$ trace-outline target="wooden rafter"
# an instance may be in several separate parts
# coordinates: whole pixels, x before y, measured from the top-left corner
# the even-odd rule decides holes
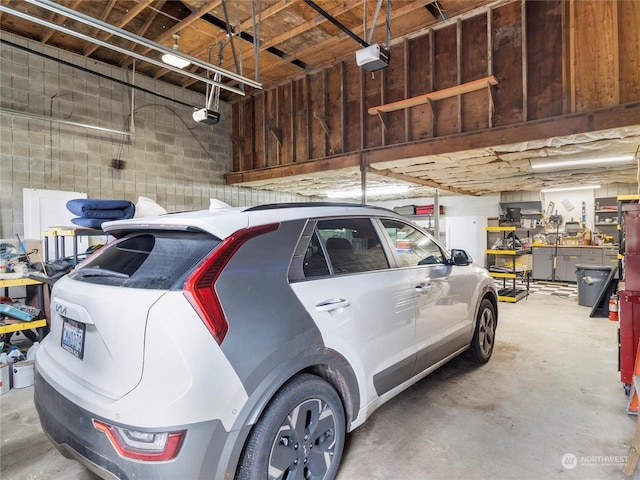
[[[57,25],[62,25],[67,18],[66,16],[59,15],[53,12],[51,12],[49,16],[49,21],[54,23]],[[42,36],[41,43],[46,44],[51,38],[56,31],[53,29],[47,29]],[[83,0],[75,0],[75,2],[68,7],[75,11],[82,1]]]
[[[108,17],[116,4],[116,0],[110,0],[106,6],[100,18],[100,21],[105,22]],[[93,51],[98,48],[98,45],[93,45],[89,44],[85,48],[82,53],[83,56],[87,56],[86,52],[90,50]],[[90,36],[95,38],[98,37],[101,30],[97,28],[93,28]],[[108,35],[109,37],[112,35]]]
[[[141,0],[134,8],[130,9],[127,13],[116,25],[118,28],[122,28],[130,22],[136,17],[155,0]],[[91,45],[84,49],[82,54],[86,56],[92,55],[91,54],[100,47],[97,45]],[[110,34],[107,34],[102,37],[101,35],[101,40],[106,41],[110,39],[114,35]],[[155,17],[156,13],[155,13],[149,17],[151,18]],[[105,21],[106,17],[101,20]],[[142,32],[137,34],[142,35]]]
[[[289,0],[282,0],[261,12],[260,18],[263,21],[275,15],[285,9],[292,2]],[[187,52],[190,56],[198,57],[208,52],[209,45],[202,45]],[[240,23],[239,31],[244,31],[253,26],[252,19],[250,18]],[[242,62],[245,58],[253,56],[254,52],[253,48],[243,49],[243,53],[239,60]],[[211,44],[216,45],[226,37],[227,31],[222,31]],[[233,59],[228,59],[221,67],[228,69],[234,66]],[[260,51],[263,51],[275,44],[271,41],[260,45]],[[194,79],[188,79],[183,83],[182,87],[187,87],[198,81]],[[166,69],[161,69],[154,78],[159,78],[170,71]],[[241,38],[239,36],[235,38]]]
[[[175,34],[194,23],[206,14],[220,6],[223,0],[215,0],[204,4],[203,6],[182,20],[177,23],[172,27],[166,30],[159,36],[152,41],[159,43],[171,38]],[[150,52],[151,48],[144,48],[141,53],[146,54]]]
[[[151,26],[159,13],[159,11],[166,2],[164,0],[160,0],[156,5],[156,9],[151,13],[143,25],[137,33],[137,35],[144,37],[144,36],[147,31]],[[130,42],[129,47],[130,50],[135,50],[136,42]]]
[[[260,68],[260,73],[264,73],[300,58],[311,55],[319,49],[329,48],[340,42],[343,39],[338,35],[336,35],[313,46],[300,51],[292,53],[285,58],[276,58],[270,63],[263,63]],[[319,16],[301,24],[295,28],[279,35],[266,42],[260,48],[260,52],[264,51],[268,48],[282,43],[327,21],[325,17]],[[393,9],[391,13],[393,19],[407,14],[425,6],[419,2],[408,2],[408,4],[398,8]],[[355,8],[360,8],[362,5],[358,2],[352,1],[328,11],[334,17],[341,15]],[[352,31],[357,34],[362,34],[363,27],[359,26]],[[233,62],[229,61],[224,63],[222,68],[229,68]],[[184,86],[191,85],[196,82],[190,79],[185,82]],[[376,25],[382,25],[386,20],[381,18]],[[203,52],[194,52],[193,56],[197,56]]]
[[[372,167],[369,167],[371,173],[411,183],[434,188],[455,193],[474,196],[478,194],[467,190],[454,187],[450,187],[431,180],[411,176],[397,173],[387,169],[376,169]]]
[[[279,60],[261,69],[261,73],[263,73],[279,67],[286,63],[290,63],[292,60],[307,56],[313,56],[313,53],[321,49],[327,49],[332,47],[343,40],[340,35],[335,35],[310,47],[304,49],[290,54],[286,59]],[[393,19],[410,13],[418,9],[423,8],[426,2],[421,1],[403,3],[400,7],[392,9],[392,25]],[[357,35],[361,35],[364,27],[360,26],[351,30]],[[383,25],[386,21],[381,15],[375,26]]]

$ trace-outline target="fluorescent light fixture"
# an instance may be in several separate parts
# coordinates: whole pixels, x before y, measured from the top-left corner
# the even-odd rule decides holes
[[[162,60],[163,62],[173,66],[179,68],[183,69],[190,65],[191,62],[183,58],[176,56],[172,54],[162,54]]]
[[[388,195],[401,194],[409,191],[411,187],[404,185],[393,185],[391,186],[387,186],[368,189],[366,190],[367,196]],[[331,191],[326,193],[326,197],[335,199],[342,198],[360,198],[362,195],[362,189],[353,189],[355,190]]]
[[[613,163],[621,163],[628,162],[634,159],[634,154],[629,154],[627,155],[623,155],[611,157],[594,158],[586,159],[565,160],[555,161],[549,161],[538,159],[534,159],[530,161],[532,170],[561,169],[567,169],[573,167],[585,166],[596,167]]]
[[[554,188],[542,189],[541,192],[544,193],[554,192],[567,191],[572,191],[583,190],[596,189],[602,187],[599,185],[588,185],[586,186],[568,187]]]
[[[181,69],[185,68],[191,64],[190,61],[182,57],[170,53],[166,53],[162,55],[162,61],[170,65]],[[174,34],[173,36],[174,40],[173,49],[175,52],[179,52],[179,48],[178,44],[179,34]]]

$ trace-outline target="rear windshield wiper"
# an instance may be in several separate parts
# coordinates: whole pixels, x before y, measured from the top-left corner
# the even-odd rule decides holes
[[[85,267],[79,269],[74,272],[74,276],[87,277],[111,277],[124,279],[128,279],[130,276],[127,274],[106,269],[99,267]]]

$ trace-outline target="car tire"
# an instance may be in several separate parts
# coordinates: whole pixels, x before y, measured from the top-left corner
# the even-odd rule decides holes
[[[301,374],[291,380],[275,395],[252,430],[243,451],[236,478],[238,480],[260,480],[282,478],[297,478],[331,480],[336,476],[342,455],[346,433],[344,409],[340,397],[332,386],[319,377],[311,374]]]
[[[497,321],[496,310],[492,302],[489,299],[485,298],[481,301],[476,320],[476,324],[473,338],[469,347],[463,354],[464,358],[474,363],[483,364],[488,362],[493,352],[495,341],[495,334]]]

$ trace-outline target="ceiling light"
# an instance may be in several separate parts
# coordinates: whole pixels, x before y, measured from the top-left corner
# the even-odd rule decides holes
[[[181,69],[185,68],[191,64],[191,62],[183,57],[168,53],[162,54],[162,61],[168,64]],[[179,34],[174,34],[173,36],[174,40],[173,49],[176,52],[180,52],[178,44]]]
[[[623,155],[611,157],[569,160],[554,160],[550,161],[534,159],[530,161],[532,170],[561,169],[567,169],[572,167],[585,166],[596,167],[612,163],[622,163],[631,161],[634,157],[634,154]]]
[[[410,190],[410,187],[405,185],[393,185],[389,186],[366,189],[367,196],[388,195],[400,194],[405,193]],[[354,189],[353,190],[331,191],[326,193],[327,198],[360,198],[362,195],[362,189]]]
[[[540,191],[543,193],[555,192],[566,191],[572,191],[581,190],[596,189],[602,187],[599,185],[588,185],[588,186],[566,187],[553,188],[543,189]]]

